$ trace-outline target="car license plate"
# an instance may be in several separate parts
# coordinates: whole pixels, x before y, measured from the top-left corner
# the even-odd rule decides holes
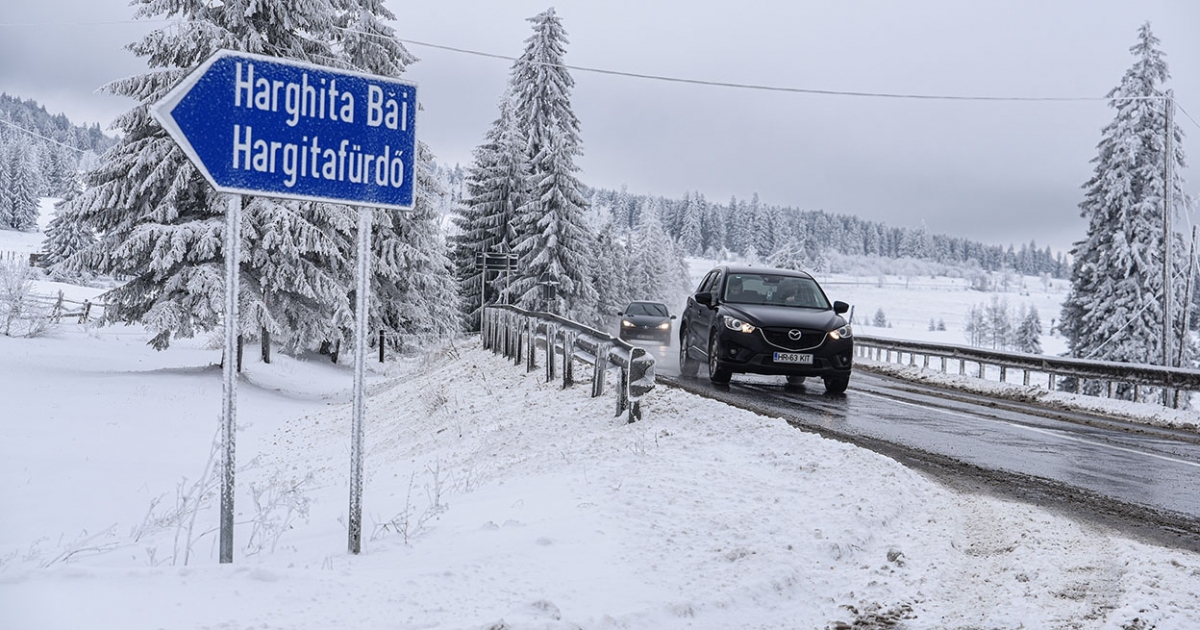
[[[809,354],[787,353],[775,352],[773,356],[774,362],[779,363],[813,364],[813,355]]]

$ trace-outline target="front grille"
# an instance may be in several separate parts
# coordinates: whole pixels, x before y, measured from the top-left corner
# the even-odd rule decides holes
[[[800,351],[813,349],[821,345],[826,337],[825,331],[815,329],[799,328],[770,327],[772,328],[760,328],[763,338],[769,345],[790,351]],[[791,330],[801,330],[801,336],[799,340],[794,341],[788,336]]]

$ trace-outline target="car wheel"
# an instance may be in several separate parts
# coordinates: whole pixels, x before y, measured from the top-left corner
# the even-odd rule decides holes
[[[699,366],[698,362],[688,356],[688,350],[687,335],[686,330],[680,334],[679,351],[679,368],[682,375],[687,376],[696,376]]]
[[[829,394],[841,394],[846,391],[850,378],[849,374],[844,376],[834,376],[824,377],[824,381],[826,392]]]
[[[800,386],[805,383],[806,377],[802,376],[789,375],[785,377],[788,386]]]
[[[731,370],[720,368],[718,359],[719,353],[719,347],[717,335],[715,333],[710,340],[708,352],[708,357],[709,377],[711,382],[720,384],[729,383],[732,374]]]

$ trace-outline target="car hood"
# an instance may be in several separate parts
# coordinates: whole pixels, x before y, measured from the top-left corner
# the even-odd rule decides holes
[[[645,327],[656,326],[668,321],[669,319],[661,316],[641,315],[624,315],[621,319],[632,322],[634,325]]]
[[[808,328],[828,331],[833,330],[845,324],[845,319],[830,310],[820,310],[774,305],[727,304],[721,307],[722,314],[739,318],[761,327],[785,327]]]

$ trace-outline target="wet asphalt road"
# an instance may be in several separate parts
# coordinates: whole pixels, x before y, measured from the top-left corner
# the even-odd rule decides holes
[[[802,387],[786,387],[783,378],[736,374],[730,386],[714,386],[707,380],[704,366],[696,378],[679,377],[676,345],[664,346],[649,342],[636,342],[656,357],[656,374],[661,384],[679,386],[697,393],[784,418],[795,425],[868,446],[879,443],[896,445],[901,452],[928,454],[987,472],[994,477],[1043,481],[1052,486],[1079,490],[1074,500],[1089,501],[1094,497],[1170,515],[1172,522],[1186,522],[1186,529],[1200,532],[1200,435],[1111,420],[1093,415],[1000,400],[907,382],[856,369],[845,396],[827,396],[820,379],[811,379]]]

